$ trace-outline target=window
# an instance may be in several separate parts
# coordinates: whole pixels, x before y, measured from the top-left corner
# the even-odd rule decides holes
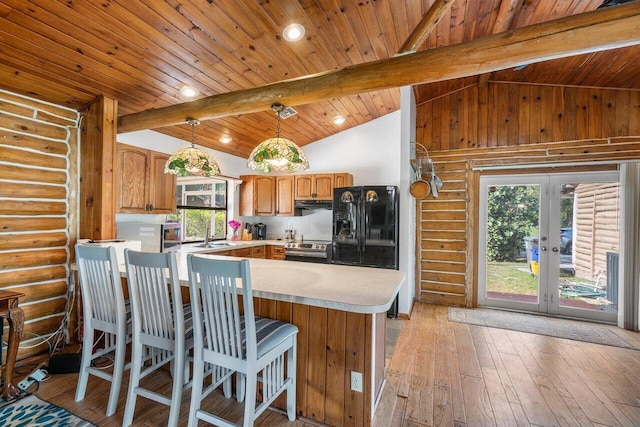
[[[203,178],[185,180],[177,183],[176,200],[178,211],[176,220],[181,222],[183,233],[183,242],[203,241],[208,226],[210,232],[210,239],[226,239],[227,207],[227,181],[221,179]]]

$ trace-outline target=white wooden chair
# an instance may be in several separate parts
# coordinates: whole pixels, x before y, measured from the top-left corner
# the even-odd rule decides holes
[[[230,426],[235,425],[201,409],[201,400],[212,391],[210,386],[203,394],[203,372],[207,363],[229,369],[228,376],[235,371],[243,381],[238,381],[238,401],[245,401],[243,427],[251,426],[260,415],[284,390],[287,394],[287,412],[289,420],[295,420],[296,412],[296,340],[298,327],[287,323],[254,316],[249,260],[219,260],[199,257],[189,254],[187,258],[192,308],[194,315],[194,376],[188,426],[195,427],[200,419],[218,426]],[[257,381],[262,381],[262,399],[256,407]],[[242,305],[238,302],[241,293]]]
[[[174,426],[178,425],[179,413],[183,390],[189,387],[188,374],[187,352],[193,346],[190,305],[183,306],[175,257],[175,253],[149,253],[125,250],[125,256],[133,322],[133,334],[131,372],[123,423],[123,427],[132,424],[137,397],[141,396],[171,407],[167,425]],[[173,378],[172,392],[170,397],[140,386],[140,380],[170,362]]]
[[[119,273],[115,249],[111,247],[102,247],[76,244],[76,260],[83,305],[83,339],[82,356],[75,398],[76,403],[85,397],[89,374],[111,382],[109,397],[107,405],[106,416],[115,414],[124,369],[129,368],[125,363],[126,344],[131,340],[130,312],[125,302],[121,279]],[[92,362],[109,354],[114,352],[112,372],[94,366]],[[95,336],[96,331],[102,332],[103,348],[94,352]]]

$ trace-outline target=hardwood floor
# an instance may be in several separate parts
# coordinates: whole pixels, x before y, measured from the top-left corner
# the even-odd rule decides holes
[[[376,427],[459,426],[596,426],[640,426],[640,351],[619,348],[506,330],[449,322],[447,316],[447,307],[424,304],[416,304],[411,320],[405,322],[387,372],[387,384],[374,421]],[[640,348],[640,334],[615,328],[616,333]]]
[[[447,307],[417,303],[410,321],[402,321],[402,329],[388,368],[387,381],[374,422],[374,427],[469,426],[552,426],[556,425],[593,426],[640,426],[640,351],[630,350],[499,329],[449,322],[447,316]],[[40,385],[37,395],[101,426],[120,426],[126,397],[126,383],[122,387],[117,413],[111,418],[104,417],[109,383],[91,377],[86,399],[80,403],[73,402],[77,374],[55,375]],[[168,408],[139,398],[133,425],[144,426],[163,425],[168,415]],[[285,426],[308,427],[316,424],[299,420],[290,423],[282,413],[268,411],[257,421],[256,426]],[[217,411],[236,420],[242,419],[242,407],[232,400],[226,400],[219,393],[208,405],[218,405]],[[640,348],[640,334],[614,328],[616,333]],[[183,397],[182,414],[187,414],[190,392]],[[165,389],[168,382],[166,378],[156,378],[158,389]],[[184,415],[180,425],[187,425]]]

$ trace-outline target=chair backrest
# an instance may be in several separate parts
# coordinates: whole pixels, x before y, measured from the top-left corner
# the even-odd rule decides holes
[[[190,286],[192,309],[194,316],[194,337],[204,337],[204,347],[210,351],[234,359],[256,360],[257,356],[256,343],[256,332],[249,264],[249,260],[220,260],[200,257],[189,254],[187,258]],[[239,295],[242,295],[242,305],[239,304]]]
[[[173,340],[178,333],[184,335],[185,324],[175,254],[171,252],[165,253],[150,253],[134,251],[126,249],[125,254],[128,284],[132,309],[134,336],[136,332],[166,340]]]
[[[76,244],[76,262],[78,267],[79,279],[83,303],[83,315],[85,320],[94,319],[107,324],[115,324],[119,322],[126,322],[126,313],[122,283],[118,268],[115,248],[78,244]]]

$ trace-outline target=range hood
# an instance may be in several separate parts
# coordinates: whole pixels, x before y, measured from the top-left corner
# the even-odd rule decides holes
[[[325,209],[332,210],[332,200],[295,200],[295,209]]]

